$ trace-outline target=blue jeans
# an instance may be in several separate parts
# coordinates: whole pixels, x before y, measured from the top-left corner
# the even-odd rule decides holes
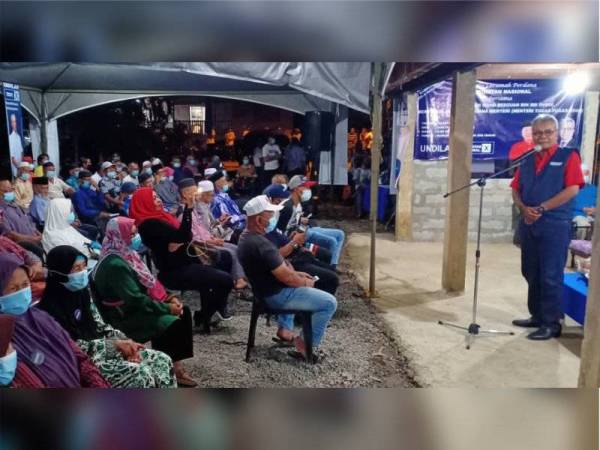
[[[283,289],[278,293],[265,298],[266,304],[272,308],[285,309],[295,309],[300,310],[313,311],[312,320],[313,346],[318,347],[322,339],[328,324],[337,307],[337,302],[334,296],[326,292],[315,288],[305,287],[292,288],[288,287]],[[288,330],[293,331],[294,327],[294,314],[278,315],[278,323],[280,327]]]
[[[310,227],[306,232],[306,242],[310,244],[315,244],[328,250],[332,253],[332,257],[331,264],[336,265],[340,262],[339,261],[344,242],[345,236],[344,232],[342,230],[336,229],[316,227]]]

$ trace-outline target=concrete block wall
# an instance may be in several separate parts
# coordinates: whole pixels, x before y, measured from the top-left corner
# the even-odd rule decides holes
[[[442,197],[447,188],[447,161],[424,161],[414,160],[414,167],[413,206],[412,213],[412,232],[414,241],[428,241],[439,242],[443,241],[443,237],[446,213],[446,199]],[[482,219],[482,242],[512,242],[513,231],[512,218],[512,199],[509,179],[489,180],[485,189]],[[473,187],[470,196],[469,229],[469,240],[476,241],[477,220],[479,208],[479,187]]]

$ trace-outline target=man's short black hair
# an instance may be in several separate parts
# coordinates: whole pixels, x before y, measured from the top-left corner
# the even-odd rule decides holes
[[[56,166],[51,162],[49,161],[43,164],[43,168],[52,167]]]

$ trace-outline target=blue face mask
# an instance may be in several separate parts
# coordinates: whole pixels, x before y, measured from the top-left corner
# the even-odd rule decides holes
[[[133,177],[137,177],[139,175],[139,171],[137,170],[132,170],[131,172],[131,176]]]
[[[307,189],[303,191],[301,195],[301,201],[304,202],[308,201],[311,199],[312,195],[312,193],[310,189]]]
[[[248,165],[249,163],[249,159],[245,158],[243,160],[243,165]]]
[[[68,276],[69,281],[61,283],[67,289],[72,292],[75,292],[83,289],[88,286],[88,273],[86,269],[82,271],[70,274]]]
[[[50,171],[47,171],[47,177],[50,178],[54,178],[56,174],[56,172],[52,170],[48,170]]]
[[[116,171],[111,171],[107,172],[107,177],[112,179],[116,178]]]
[[[84,189],[89,189],[91,185],[92,184],[88,181],[84,181],[81,186]]]
[[[17,365],[17,355],[16,351],[12,351],[11,353],[5,356],[0,358],[0,386],[6,386],[10,384],[13,380],[15,376]]]
[[[130,247],[132,250],[137,251],[139,250],[142,244],[142,239],[138,232],[136,235],[132,237]]]
[[[20,176],[20,178],[24,181],[28,181],[30,177],[30,174],[28,173],[22,173]]]
[[[189,161],[188,159],[188,165],[192,166],[196,166],[196,161],[194,159],[190,159]]]
[[[14,191],[10,191],[12,192],[7,192],[3,194],[4,201],[8,203],[13,202],[15,199],[15,195]]]
[[[150,175],[152,175],[152,169],[150,168],[146,168],[145,170],[145,174],[146,173]]]
[[[76,217],[74,212],[70,212],[67,218],[68,223],[71,224],[76,220]]]
[[[273,231],[276,227],[278,220],[278,219],[275,215],[270,218],[266,229],[266,233],[269,233]]]
[[[182,165],[178,162],[176,163],[174,163],[172,164],[173,168],[180,168],[181,166]]]
[[[230,185],[226,184],[222,187],[222,192],[226,193],[227,192],[229,191],[229,186]]]
[[[0,313],[17,316],[21,315],[27,311],[31,303],[32,298],[31,289],[29,286],[25,288],[10,294],[0,297]]]

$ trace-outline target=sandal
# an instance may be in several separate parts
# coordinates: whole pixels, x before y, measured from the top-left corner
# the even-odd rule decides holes
[[[176,376],[178,387],[189,388],[194,388],[198,386],[197,382],[190,377],[185,373],[178,376]]]
[[[316,354],[312,354],[312,357],[310,361],[309,361],[305,355],[297,350],[293,349],[295,350],[292,350],[288,351],[288,355],[296,359],[312,363],[313,364],[319,363],[322,360]]]

